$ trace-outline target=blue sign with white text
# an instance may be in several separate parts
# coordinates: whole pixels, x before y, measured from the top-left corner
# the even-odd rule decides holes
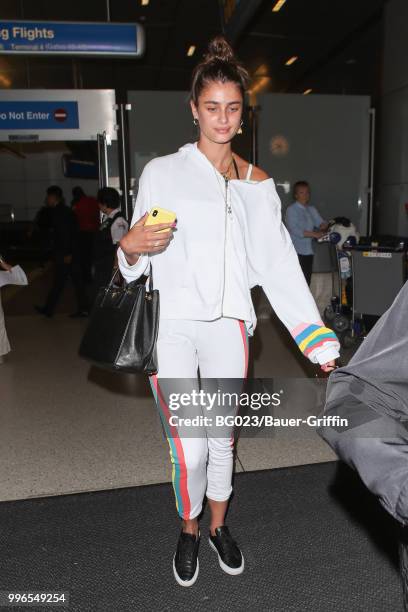
[[[78,103],[74,101],[0,101],[0,130],[30,130],[53,129],[79,129],[79,124]]]
[[[67,54],[71,55],[139,57],[144,53],[144,32],[142,27],[138,24],[98,23],[46,22],[16,21],[0,21],[0,54],[61,55]]]

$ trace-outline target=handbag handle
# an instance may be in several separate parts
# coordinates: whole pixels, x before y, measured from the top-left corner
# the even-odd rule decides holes
[[[150,260],[149,267],[149,287],[148,285],[149,292],[153,292],[153,274],[151,261]],[[112,286],[115,278],[119,271],[120,274],[120,270],[119,267],[115,269],[110,281],[106,289],[106,292],[110,291],[109,290]]]
[[[115,278],[119,271],[120,274],[120,270],[118,266],[117,268],[114,269],[114,272],[108,285],[106,289],[107,292],[112,286]]]
[[[116,268],[114,271],[110,281],[107,287],[105,287],[104,294],[104,295],[101,301],[101,305],[102,307],[104,303],[108,294],[108,293],[112,286],[115,278],[118,273],[119,272],[120,272],[119,268]]]
[[[152,265],[150,260],[149,269],[149,292],[151,293],[153,290],[153,278]]]

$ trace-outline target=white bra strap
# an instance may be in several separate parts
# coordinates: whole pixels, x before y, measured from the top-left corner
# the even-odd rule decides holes
[[[253,165],[251,164],[249,164],[247,173],[246,178],[246,180],[249,180],[252,172]]]

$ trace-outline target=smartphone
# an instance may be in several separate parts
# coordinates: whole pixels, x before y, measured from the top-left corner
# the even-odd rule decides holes
[[[176,218],[176,214],[172,211],[167,210],[159,207],[153,207],[150,211],[144,226],[165,223],[171,223],[175,222]],[[156,233],[160,233],[168,231],[167,229],[162,229]]]

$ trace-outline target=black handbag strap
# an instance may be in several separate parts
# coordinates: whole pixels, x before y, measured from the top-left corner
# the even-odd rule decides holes
[[[120,271],[119,268],[115,268],[113,274],[109,283],[105,288],[104,291],[104,295],[101,301],[101,304],[99,305],[103,306],[104,304],[110,289],[112,288],[116,275],[121,272]]]
[[[149,292],[152,292],[153,290],[153,274],[151,261],[150,260],[149,271]]]
[[[153,292],[153,274],[151,261],[150,260],[149,267],[149,279],[148,288],[149,292]],[[120,271],[119,267],[115,269],[110,281],[105,291],[109,291],[109,290],[113,285],[116,275],[121,272]],[[121,274],[122,278],[124,277]]]
[[[107,290],[109,290],[112,286],[115,278],[118,273],[120,273],[120,270],[118,266],[116,269],[115,267],[113,274],[109,283],[107,287]]]

